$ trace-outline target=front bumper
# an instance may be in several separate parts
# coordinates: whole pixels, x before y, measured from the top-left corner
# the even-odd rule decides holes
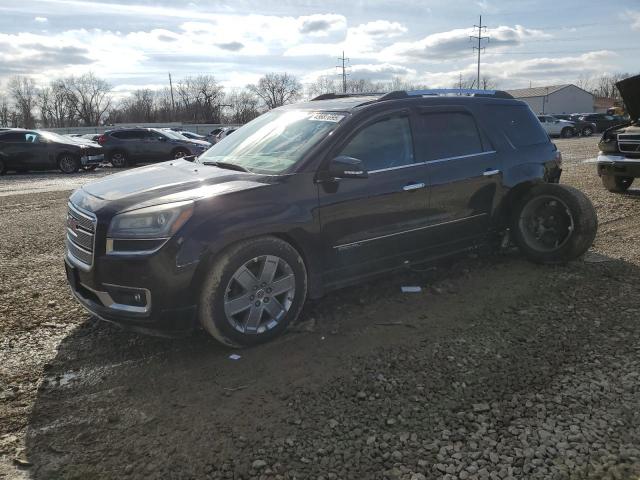
[[[89,313],[102,320],[116,324],[126,329],[136,331],[147,334],[173,337],[187,335],[197,327],[197,305],[182,305],[175,307],[164,305],[155,305],[153,289],[129,287],[125,285],[110,283],[97,284],[90,279],[91,272],[85,272],[77,268],[69,257],[65,257],[65,264],[66,275],[72,293],[77,300]],[[142,300],[137,306],[118,301],[118,292],[140,293]],[[160,298],[164,295],[159,293],[155,297]]]
[[[635,178],[640,177],[640,158],[629,158],[622,155],[604,154],[600,154],[597,159],[597,167],[598,175],[602,176],[604,174],[619,176],[633,177]]]
[[[104,154],[101,154],[97,155],[86,155],[81,157],[81,162],[82,166],[98,165],[104,161]]]

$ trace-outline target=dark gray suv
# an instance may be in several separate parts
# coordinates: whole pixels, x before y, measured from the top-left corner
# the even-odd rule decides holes
[[[128,128],[108,131],[98,138],[98,142],[103,148],[105,152],[105,159],[111,162],[114,167],[121,168],[140,162],[154,162],[180,158],[193,155],[199,155],[208,148],[203,142],[192,141],[172,131],[149,128]]]

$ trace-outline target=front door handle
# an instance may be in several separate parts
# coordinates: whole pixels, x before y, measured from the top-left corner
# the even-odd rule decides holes
[[[413,183],[411,184],[405,185],[403,188],[404,191],[411,191],[420,189],[425,188],[426,184],[424,183]]]
[[[498,169],[488,169],[483,172],[484,177],[485,176],[491,176],[496,175],[501,173],[502,172]]]

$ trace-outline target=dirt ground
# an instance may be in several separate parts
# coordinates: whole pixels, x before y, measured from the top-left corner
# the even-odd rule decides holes
[[[285,336],[266,346],[235,352],[219,346],[202,334],[179,340],[158,339],[125,332],[89,317],[75,302],[67,290],[63,265],[63,230],[67,192],[28,185],[29,194],[0,194],[0,478],[69,479],[370,479],[638,479],[640,467],[640,188],[618,196],[603,189],[590,161],[597,155],[595,138],[556,141],[566,158],[562,182],[584,190],[597,208],[600,226],[595,244],[585,258],[565,266],[541,266],[528,263],[514,250],[491,254],[475,253],[424,269],[408,271],[365,285],[335,292],[306,306],[301,323]],[[401,285],[422,285],[423,293],[400,293]],[[0,191],[10,190],[11,177],[0,178]]]

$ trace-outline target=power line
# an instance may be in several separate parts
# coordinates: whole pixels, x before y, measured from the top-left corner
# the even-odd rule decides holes
[[[481,54],[485,49],[482,45],[482,41],[486,39],[487,41],[491,40],[489,36],[482,36],[483,32],[486,32],[487,27],[482,25],[482,15],[480,15],[479,25],[474,25],[474,33],[476,28],[479,30],[477,36],[470,36],[470,40],[477,40],[477,48],[475,45],[473,48],[474,52],[476,49],[478,53],[477,62],[477,79],[476,88],[480,89],[480,72],[481,58]]]

